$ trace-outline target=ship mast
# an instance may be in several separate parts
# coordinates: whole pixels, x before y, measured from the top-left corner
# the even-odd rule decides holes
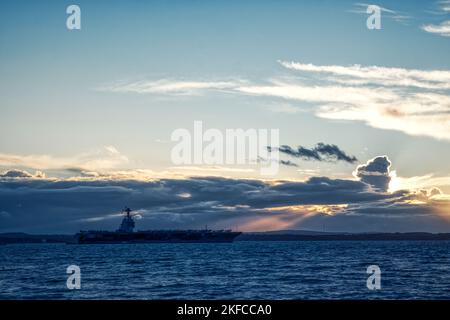
[[[134,220],[133,219],[131,215],[131,211],[133,211],[128,207],[127,207],[123,210],[126,212],[126,216],[124,217],[120,226],[118,230],[117,231],[125,233],[132,233],[135,226]]]

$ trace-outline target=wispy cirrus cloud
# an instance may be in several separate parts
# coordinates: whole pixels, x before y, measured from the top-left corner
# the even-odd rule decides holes
[[[105,86],[99,88],[100,91],[121,92],[127,92],[143,94],[170,94],[184,96],[201,95],[205,90],[224,91],[228,91],[233,89],[242,84],[243,80],[223,81],[204,80],[196,81],[173,79],[158,79],[160,80],[151,81],[121,82]]]
[[[229,94],[279,98],[289,102],[289,112],[293,114],[292,107],[301,110],[306,106],[297,103],[305,102],[316,107],[304,111],[312,112],[318,117],[335,120],[361,121],[374,128],[400,131],[409,135],[430,137],[438,139],[450,140],[450,70],[423,70],[381,66],[341,65],[318,65],[300,62],[278,61],[287,70],[293,72],[292,76],[271,78],[259,81],[242,80],[232,81],[171,81],[166,79],[155,81],[143,81],[118,85],[108,90],[114,92],[165,95],[198,95],[220,91]]]
[[[426,89],[450,89],[450,71],[446,70],[425,70],[375,66],[362,66],[357,64],[348,66],[334,65],[318,65],[284,61],[278,61],[282,66],[288,69],[292,70],[316,73],[332,76],[336,76],[338,78],[330,78],[330,80],[344,84],[357,85],[377,85],[387,87],[395,86],[406,87],[414,87]]]
[[[421,26],[421,29],[429,33],[431,33],[446,37],[450,37],[450,20],[448,19],[447,20],[440,22],[442,23],[434,24],[425,24]],[[450,2],[449,0],[446,0],[442,1],[438,1],[437,4],[437,11],[435,11],[435,13],[443,15],[447,15],[447,19],[450,12]]]
[[[243,93],[259,96],[269,96],[298,101],[302,101],[317,104],[318,108],[313,111],[319,117],[338,120],[361,121],[376,128],[401,131],[407,134],[433,137],[439,139],[450,140],[450,98],[448,94],[450,87],[450,71],[444,70],[425,70],[353,65],[349,66],[331,65],[318,65],[280,61],[281,65],[290,70],[303,73],[301,81],[295,79],[283,80],[276,79],[266,84],[252,84],[236,89]]]
[[[316,114],[320,117],[331,119],[362,121],[373,127],[384,129],[397,130],[412,135],[420,135],[443,139],[450,140],[450,97],[448,93],[450,82],[450,70],[423,70],[372,66],[364,67],[358,65],[346,66],[329,65],[325,66],[281,61],[282,65],[291,70],[319,75],[320,84],[309,88],[302,85],[273,85],[265,88],[261,87],[252,88],[253,93],[277,95],[298,100],[313,101],[320,104]],[[337,82],[341,85],[329,85]]]

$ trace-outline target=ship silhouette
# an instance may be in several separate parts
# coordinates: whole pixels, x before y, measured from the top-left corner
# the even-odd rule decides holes
[[[116,231],[101,231],[97,230],[81,231],[75,235],[79,244],[97,244],[136,243],[198,243],[221,242],[231,242],[242,232],[237,232],[230,230],[210,230],[206,228],[199,230],[156,230],[134,231],[135,226],[135,222],[130,208],[127,207],[123,210],[124,216],[120,226]]]

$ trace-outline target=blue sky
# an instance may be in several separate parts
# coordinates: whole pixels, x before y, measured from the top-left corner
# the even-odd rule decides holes
[[[170,160],[170,134],[177,128],[191,129],[195,120],[201,120],[209,128],[279,128],[281,144],[311,148],[319,142],[337,145],[348,154],[356,156],[359,163],[300,161],[297,167],[282,167],[275,179],[305,181],[312,176],[354,180],[355,165],[368,163],[377,157],[386,155],[391,163],[389,174],[395,183],[389,191],[439,188],[444,195],[450,193],[449,102],[450,39],[444,25],[450,18],[448,1],[385,1],[374,3],[382,7],[382,30],[366,29],[365,5],[347,1],[5,1],[0,12],[0,136],[0,170],[5,177],[4,187],[23,182],[7,178],[7,170],[42,171],[48,179],[80,178],[70,168],[96,172],[100,175],[128,171],[134,180],[137,170],[144,170],[146,179],[171,178],[175,176],[212,174],[207,168],[177,169]],[[80,5],[82,29],[69,31],[66,27],[66,7],[71,4]],[[213,172],[220,177],[262,179],[256,170],[231,173],[225,169]],[[15,206],[9,203],[0,209],[8,219],[9,231],[23,225],[13,222]],[[202,89],[166,90],[160,84],[177,87],[192,83],[203,85]],[[217,81],[227,83],[227,90],[216,87]],[[105,213],[115,212],[107,206]]]

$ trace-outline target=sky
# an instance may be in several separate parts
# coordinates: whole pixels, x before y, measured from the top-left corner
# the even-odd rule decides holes
[[[372,3],[337,1],[32,1],[2,1],[0,24],[0,232],[64,233],[87,229],[116,229],[121,220],[121,208],[127,205],[135,210],[138,228],[197,228],[205,226],[252,231],[295,229],[356,232],[379,231],[415,231],[450,232],[450,1],[383,1]],[[263,176],[255,164],[175,164],[171,156],[175,143],[171,138],[173,131],[183,128],[193,132],[194,121],[202,121],[204,129],[278,129],[279,133],[280,168],[275,176]],[[381,7],[381,29],[368,30],[366,9],[369,3]],[[68,30],[66,7],[77,4],[81,11],[81,30]]]

